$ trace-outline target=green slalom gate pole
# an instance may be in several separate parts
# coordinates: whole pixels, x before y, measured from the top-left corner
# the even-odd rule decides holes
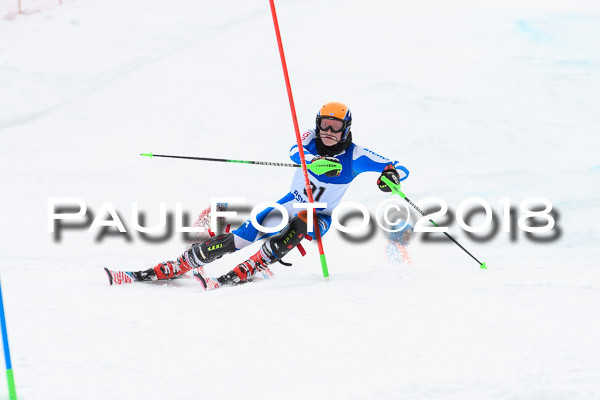
[[[8,383],[9,399],[12,400],[17,400],[16,388],[15,387],[14,378],[11,361],[6,325],[4,308],[1,285],[1,280],[0,283],[0,320],[4,351],[6,367],[7,383]]]
[[[195,160],[206,161],[220,162],[237,163],[272,166],[302,168],[302,164],[259,161],[238,160],[215,158],[167,155],[148,153],[141,153],[140,156],[145,156],[150,158],[155,157]],[[320,175],[332,170],[338,169],[341,171],[342,167],[341,164],[323,159],[319,159],[305,166],[314,173]]]
[[[392,193],[397,194],[405,200],[415,209],[422,215],[425,216],[425,213],[406,196],[400,189],[400,184],[397,185],[390,181],[387,177],[383,176],[381,179],[392,191]],[[486,263],[480,261],[468,251],[457,241],[449,234],[446,232],[441,232],[445,235],[476,261],[480,266],[481,269],[487,269]],[[428,220],[435,226],[440,227],[437,223],[431,219]]]

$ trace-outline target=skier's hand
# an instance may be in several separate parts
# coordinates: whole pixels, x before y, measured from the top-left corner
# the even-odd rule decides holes
[[[380,190],[384,192],[390,192],[393,190],[384,182],[383,182],[381,178],[384,177],[388,178],[393,184],[400,185],[400,177],[398,173],[393,164],[388,164],[383,171],[377,181],[377,184]]]
[[[332,157],[327,157],[317,156],[312,159],[311,163],[313,163],[318,160],[325,160],[339,165],[339,169],[333,169],[328,171],[324,173],[325,176],[330,177],[336,177],[340,175],[342,168],[338,158]]]

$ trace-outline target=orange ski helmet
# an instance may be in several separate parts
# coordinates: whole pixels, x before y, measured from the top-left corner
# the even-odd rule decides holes
[[[340,102],[327,102],[318,110],[316,117],[316,132],[318,137],[321,130],[331,129],[334,132],[343,132],[340,141],[343,142],[349,137],[352,120],[352,115],[348,106]]]

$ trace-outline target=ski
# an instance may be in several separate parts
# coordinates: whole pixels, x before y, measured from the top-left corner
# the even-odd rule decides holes
[[[210,278],[205,275],[204,267],[200,267],[192,270],[192,274],[195,279],[199,282],[205,291],[217,289],[221,286],[216,279]]]
[[[109,270],[108,268],[104,268],[109,280],[109,285],[118,285],[132,283],[138,280],[135,277],[132,272],[121,271],[117,271]]]
[[[246,281],[239,282],[235,283],[224,284],[220,284],[217,279],[208,277],[205,272],[203,267],[195,269],[191,271],[194,279],[200,283],[202,287],[205,291],[212,290],[222,287],[222,286],[243,284],[251,282],[256,282],[271,279],[275,276],[273,272],[268,268],[266,268],[251,278]]]

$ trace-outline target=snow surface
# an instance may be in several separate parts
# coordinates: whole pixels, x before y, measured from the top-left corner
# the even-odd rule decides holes
[[[520,230],[514,243],[502,231],[486,243],[473,242],[454,223],[449,231],[490,268],[485,271],[453,244],[426,243],[415,237],[409,248],[415,267],[386,264],[382,257],[387,237],[380,231],[367,243],[349,243],[333,230],[323,239],[332,279],[324,283],[314,243],[306,257],[291,253],[292,268],[274,266],[275,280],[205,293],[190,279],[159,285],[108,286],[102,267],[141,269],[178,256],[185,246],[179,236],[160,244],[143,242],[134,231],[129,242],[114,235],[97,244],[94,232],[67,230],[58,244],[47,230],[48,197],[81,197],[96,214],[104,202],[111,202],[131,229],[130,203],[138,202],[154,224],[162,201],[172,212],[177,201],[195,215],[215,196],[245,196],[250,204],[277,199],[286,192],[293,170],[277,168],[141,158],[139,152],[285,161],[294,133],[267,0],[230,2],[74,0],[48,10],[0,21],[0,124],[1,228],[0,267],[16,385],[20,399],[307,399],[595,399],[600,398],[599,156],[600,94],[600,8],[596,1],[505,1],[485,6],[476,2],[340,1],[277,1],[279,16],[301,130],[311,127],[319,104],[332,99],[348,102],[354,113],[354,141],[403,162],[412,174],[402,187],[412,200],[433,196],[444,198],[453,210],[467,197],[482,197],[499,213],[498,201],[507,196],[515,206],[528,197],[547,197],[559,213],[560,240],[534,244]],[[358,177],[344,200],[361,202],[373,210],[388,196],[375,188],[376,173]],[[210,274],[222,274],[256,250],[256,245],[207,267]],[[7,398],[5,381],[0,380],[0,398]]]

